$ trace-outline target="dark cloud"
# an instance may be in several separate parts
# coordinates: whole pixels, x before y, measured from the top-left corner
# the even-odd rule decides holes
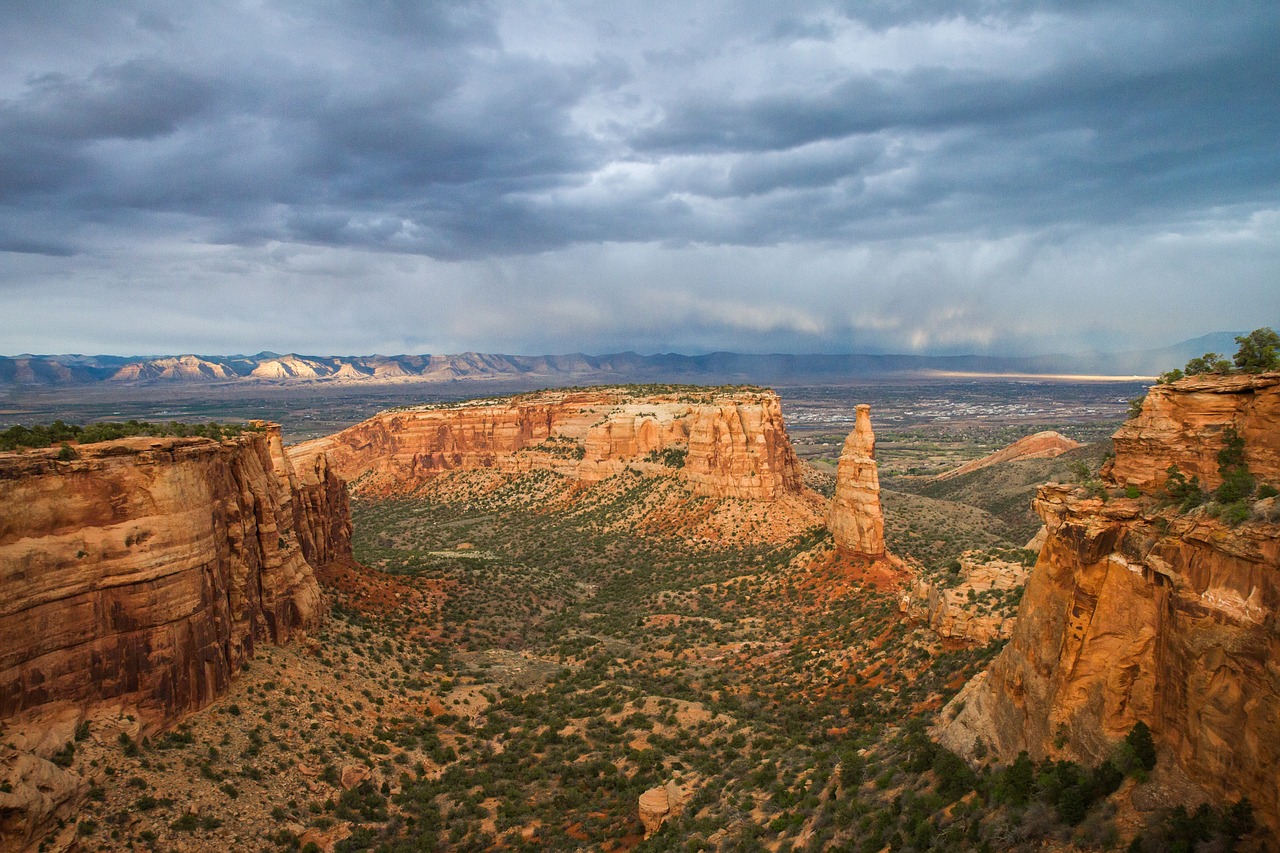
[[[8,4],[0,20],[0,257],[25,259],[0,270],[0,287],[35,306],[152,281],[240,300],[310,281],[318,302],[342,305],[347,288],[376,298],[436,301],[430,330],[396,331],[413,312],[315,318],[318,352],[326,333],[366,339],[522,350],[659,346],[796,349],[1034,347],[1044,330],[1019,319],[1065,279],[1050,267],[1104,256],[1125,267],[1127,246],[1189,290],[1191,273],[1211,275],[1222,298],[1215,320],[1168,313],[1156,340],[1235,325],[1246,304],[1280,313],[1276,300],[1249,278],[1276,274],[1280,140],[1280,8],[1273,3],[927,2],[653,4],[610,8],[574,0],[535,5],[480,2],[278,2],[187,6],[129,0],[120,3]],[[1099,270],[1085,288],[1097,296],[1061,334],[1064,348],[1118,332],[1115,309],[1142,277]],[[37,350],[44,328],[11,319],[0,334]],[[241,315],[218,319],[238,348],[258,350]],[[717,283],[734,252],[751,257],[728,288]],[[630,294],[650,288],[670,310],[639,310]],[[480,293],[527,307],[514,312],[485,309]],[[175,301],[167,328],[187,330]],[[1239,264],[1220,263],[1226,244],[1239,251]],[[486,323],[451,312],[490,311]]]

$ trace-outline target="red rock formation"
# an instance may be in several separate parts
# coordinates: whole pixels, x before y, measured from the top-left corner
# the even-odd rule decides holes
[[[278,427],[223,442],[196,438],[134,438],[79,447],[80,459],[61,463],[50,450],[0,456],[0,589],[0,718],[29,718],[50,702],[71,703],[85,709],[106,701],[127,705],[153,729],[215,699],[259,642],[285,642],[294,631],[315,626],[322,616],[322,599],[309,559],[337,559],[351,553],[343,485],[319,462],[299,473],[292,470],[280,447]]]
[[[1113,437],[1117,456],[1109,474],[1120,486],[1135,485],[1146,494],[1164,484],[1169,466],[1175,464],[1186,477],[1197,476],[1205,488],[1213,489],[1221,483],[1216,453],[1223,447],[1223,431],[1232,426],[1245,440],[1245,462],[1256,477],[1266,482],[1280,484],[1280,373],[1256,375],[1220,376],[1192,376],[1169,385],[1158,385],[1150,388],[1139,416],[1125,424]]]
[[[572,391],[551,391],[497,400],[385,412],[334,435],[297,445],[287,452],[297,468],[308,467],[312,458],[324,453],[334,471],[360,491],[398,492],[443,472],[459,469],[490,468],[514,471],[548,468],[568,477],[593,482],[631,468],[654,473],[672,473],[684,479],[696,493],[709,496],[769,500],[802,490],[799,464],[783,426],[779,399],[773,392],[756,390],[675,389],[656,393],[623,387]],[[659,457],[665,451],[671,453],[670,465]]]
[[[1035,506],[1047,525],[1047,538],[1024,594],[1010,643],[986,671],[968,685],[948,709],[959,713],[937,733],[950,748],[968,753],[979,739],[1006,761],[1025,748],[1035,757],[1062,754],[1094,763],[1108,756],[1116,743],[1140,719],[1153,730],[1167,772],[1182,773],[1219,801],[1249,797],[1263,823],[1280,830],[1280,674],[1274,663],[1280,644],[1280,525],[1260,518],[1233,528],[1200,510],[1182,515],[1149,499],[1089,499],[1069,485],[1041,487]],[[1233,424],[1246,438],[1245,454],[1261,478],[1273,480],[1277,433],[1271,417],[1280,398],[1275,377],[1230,377],[1187,381],[1153,389],[1141,416],[1117,432],[1114,474],[1119,482],[1153,490],[1170,463],[1213,484],[1222,429]]]
[[[885,552],[883,516],[880,503],[878,475],[875,457],[875,440],[870,421],[870,406],[860,404],[856,409],[855,429],[846,439],[838,465],[836,487],[828,516],[828,528],[832,533],[837,546],[847,552],[873,557],[883,556]]]
[[[670,780],[664,785],[648,789],[639,797],[638,810],[639,817],[644,829],[644,839],[649,839],[658,831],[668,818],[683,814],[686,804],[691,797],[691,792],[683,787],[674,780]]]
[[[76,849],[74,836],[78,803],[87,791],[89,785],[81,777],[35,755],[6,748],[0,748],[0,782],[6,783],[0,790],[0,849],[11,851],[63,850]],[[51,836],[60,824],[63,829]]]
[[[324,454],[315,454],[296,467],[287,456],[278,428],[270,427],[267,434],[273,468],[281,487],[281,492],[291,509],[294,529],[304,558],[311,566],[317,568],[339,562],[353,561],[351,541],[352,531],[347,486],[331,469]]]
[[[900,602],[900,610],[921,619],[941,638],[979,645],[1010,636],[1014,627],[1013,604],[1005,604],[1003,596],[993,601],[991,594],[1015,594],[1027,579],[1028,571],[1022,564],[991,558],[980,552],[968,552],[960,558],[959,582],[953,586],[942,586],[919,577],[907,588]]]
[[[1051,458],[1056,457],[1070,450],[1080,447],[1080,443],[1053,431],[1043,431],[1022,438],[1001,449],[979,459],[973,460],[950,471],[937,475],[936,480],[943,481],[997,464],[1028,459]]]

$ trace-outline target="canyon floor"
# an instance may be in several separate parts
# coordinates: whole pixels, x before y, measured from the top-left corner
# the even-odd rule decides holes
[[[1116,849],[1159,815],[1132,808],[1133,780],[1073,824],[1039,801],[981,805],[972,789],[996,786],[999,769],[974,772],[930,743],[924,732],[942,707],[1003,645],[945,640],[901,611],[902,590],[917,576],[947,586],[959,557],[1029,562],[1023,547],[1038,526],[1027,506],[1035,484],[1098,468],[1129,388],[1080,387],[1056,401],[974,389],[970,407],[941,423],[932,417],[942,392],[900,398],[877,415],[888,548],[898,558],[871,562],[838,554],[824,528],[821,502],[796,500],[764,510],[751,502],[695,496],[673,478],[628,472],[589,485],[546,472],[456,471],[398,498],[352,498],[356,565],[331,567],[321,579],[333,610],[323,629],[289,646],[262,650],[223,697],[167,734],[144,742],[130,734],[129,720],[81,731],[67,762],[95,783],[78,822],[65,828],[83,850],[533,850]],[[789,428],[813,489],[828,491],[846,426],[843,390],[786,399]],[[1087,444],[1056,459],[1015,461],[939,483],[930,477],[1046,427],[1060,429]],[[668,814],[638,812],[641,794],[665,786]],[[983,598],[990,612],[1012,614],[1020,589]],[[1093,402],[1069,410],[1076,392]],[[310,428],[294,415],[295,438]]]

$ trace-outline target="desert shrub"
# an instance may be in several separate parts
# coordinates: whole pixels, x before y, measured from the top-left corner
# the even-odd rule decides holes
[[[1214,515],[1225,523],[1234,527],[1248,520],[1252,514],[1251,504],[1245,498],[1230,503],[1218,505],[1215,509]]]
[[[1214,352],[1207,352],[1202,356],[1196,357],[1188,361],[1184,369],[1186,375],[1219,374],[1224,374],[1232,372],[1232,363],[1224,357]]]
[[[947,749],[939,747],[931,767],[939,779],[938,794],[948,803],[959,799],[972,790],[977,781],[976,775],[964,760]]]
[[[1226,505],[1241,500],[1253,494],[1256,484],[1244,461],[1244,440],[1233,427],[1227,427],[1223,432],[1224,445],[1217,455],[1219,472],[1224,480],[1214,494],[1215,500]]]
[[[1186,512],[1205,502],[1205,495],[1200,485],[1198,477],[1192,476],[1189,481],[1174,464],[1167,469],[1167,478],[1162,490],[1164,498],[1179,507],[1180,511]]]
[[[1163,853],[1189,853],[1200,850],[1234,850],[1241,839],[1253,832],[1256,827],[1251,805],[1247,798],[1219,811],[1208,804],[1202,804],[1193,812],[1180,805],[1170,810],[1143,834],[1135,838],[1129,849],[1143,853],[1159,851]]]
[[[54,753],[50,760],[56,765],[63,768],[69,767],[73,761],[76,748],[73,741],[68,741],[61,749]]]
[[[645,457],[645,462],[660,463],[669,468],[679,469],[684,467],[688,452],[687,448],[675,447],[668,447],[661,450],[650,451]]]
[[[1016,806],[1025,806],[1030,800],[1034,786],[1034,766],[1026,751],[1021,751],[1013,763],[998,772],[993,791],[993,799],[999,803],[1005,803]]]
[[[0,450],[14,450],[25,447],[40,448],[62,443],[66,449],[60,451],[59,459],[73,459],[75,452],[67,443],[71,441],[86,444],[135,436],[163,437],[167,436],[186,437],[191,436],[212,438],[216,440],[235,436],[245,431],[262,431],[262,427],[256,425],[224,424],[213,422],[206,424],[187,424],[174,421],[163,423],[141,422],[135,419],[125,422],[104,422],[82,426],[57,420],[48,425],[37,424],[31,427],[16,425],[0,432]]]

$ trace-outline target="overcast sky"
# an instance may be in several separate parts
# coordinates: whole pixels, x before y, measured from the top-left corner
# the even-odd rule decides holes
[[[213,0],[196,4],[123,0],[7,0],[0,16],[0,352],[139,353],[297,351],[312,353],[659,351],[1033,353],[1157,346],[1216,331],[1280,324],[1280,3],[1080,0],[1011,2],[903,0],[675,2]]]

